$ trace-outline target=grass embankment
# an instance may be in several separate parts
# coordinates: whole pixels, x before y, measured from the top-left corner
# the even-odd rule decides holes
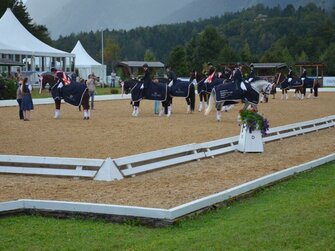
[[[332,162],[309,172],[297,175],[291,179],[262,190],[258,192],[252,197],[235,202],[229,206],[181,221],[176,225],[168,228],[156,229],[128,224],[121,225],[108,223],[101,220],[96,221],[73,219],[60,219],[30,216],[21,216],[0,218],[0,250],[7,250],[297,250],[335,250],[335,163]]]

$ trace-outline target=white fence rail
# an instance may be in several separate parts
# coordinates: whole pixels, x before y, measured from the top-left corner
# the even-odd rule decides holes
[[[203,158],[205,157],[205,153],[197,151],[197,144],[189,144],[185,145],[176,147],[150,152],[114,159],[115,164],[119,167],[124,175],[127,176],[149,171],[156,169],[178,164],[183,163],[194,160]]]
[[[202,143],[196,143],[175,147],[134,155],[115,159],[107,158],[106,160],[100,159],[63,158],[53,157],[40,157],[8,155],[0,155],[0,173],[22,174],[45,175],[67,176],[89,178],[107,181],[124,179],[122,178],[134,175],[162,168],[218,155],[234,151],[236,151],[239,137],[233,137]],[[265,142],[269,142],[274,140],[278,140],[328,128],[335,126],[335,115],[309,121],[271,128],[268,135],[262,139]]]
[[[92,178],[96,180],[107,180],[103,177],[108,177],[108,180],[121,179],[123,178],[119,171],[109,157],[106,160],[100,159],[65,158],[57,157],[22,156],[12,155],[0,155],[0,173],[15,174],[43,175],[58,176],[80,177],[85,178]]]

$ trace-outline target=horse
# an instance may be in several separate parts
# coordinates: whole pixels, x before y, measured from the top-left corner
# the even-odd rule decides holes
[[[168,99],[169,97],[170,106],[172,106],[172,99],[175,97],[184,97],[187,104],[187,113],[191,113],[194,112],[195,106],[195,85],[197,84],[196,79],[195,79],[191,77],[189,81],[185,81],[178,79],[173,83],[173,81],[170,81],[166,78],[159,78],[156,80],[160,83],[164,83],[168,85],[169,87],[169,92]],[[160,113],[162,115],[163,111],[162,109]],[[166,115],[166,111],[164,111],[165,113]]]
[[[216,86],[212,89],[209,101],[209,104],[205,112],[205,115],[208,115],[214,106],[215,103],[217,111],[216,116],[217,121],[221,121],[221,115],[222,105],[227,102],[234,103],[243,102],[244,104],[242,110],[246,110],[250,106],[257,111],[257,106],[259,102],[259,94],[263,93],[268,96],[274,85],[267,80],[259,79],[249,83],[245,83],[247,90],[245,93],[241,88],[236,89],[236,84],[232,81],[225,81],[221,84]]]
[[[282,98],[280,99],[288,99],[288,96],[287,91],[291,89],[295,90],[294,96],[297,98],[301,100],[306,96],[306,88],[311,88],[311,94],[314,88],[315,92],[315,95],[317,95],[317,88],[318,84],[316,79],[307,78],[303,79],[295,77],[289,82],[287,78],[285,78],[283,74],[279,73],[275,78],[274,83],[275,83],[275,87],[279,86],[282,91]],[[310,96],[309,94],[308,99]]]
[[[310,98],[312,93],[314,92],[314,97],[317,97],[318,95],[318,81],[319,80],[306,77],[307,78],[302,79],[303,83],[303,95],[306,96],[306,89],[309,88],[310,88],[310,92],[307,97],[308,98]]]
[[[143,83],[136,79],[129,79],[121,82],[120,83],[122,87],[122,95],[131,93],[131,102],[133,109],[132,116],[137,117],[139,116],[140,106],[140,101],[143,99],[154,100],[161,101],[163,107],[167,109],[170,105],[168,97],[168,86],[164,83],[156,83],[154,82],[150,83],[146,89],[142,89],[141,87]],[[168,116],[172,115],[170,111],[167,115]]]
[[[61,99],[70,104],[76,106],[82,105],[83,107],[84,120],[88,120],[90,118],[89,101],[89,95],[87,87],[84,84],[72,81],[69,85],[63,86],[61,89],[61,98],[58,97],[59,94],[56,85],[57,81],[51,73],[46,72],[39,75],[40,90],[39,93],[41,93],[45,88],[48,83],[49,85],[49,91],[54,99],[55,105],[55,113],[54,118],[56,119],[60,118]]]
[[[197,73],[196,75],[191,76],[191,79],[196,80],[197,84],[197,92],[199,96],[199,102],[200,100],[198,112],[199,111],[200,113],[202,110],[207,108],[208,98],[209,94],[207,90],[207,84],[205,83],[206,77],[201,75]]]
[[[139,111],[140,101],[143,99],[153,100],[157,100],[162,102],[162,109],[159,114],[161,116],[165,113],[168,117],[171,116],[171,103],[173,97],[185,97],[188,104],[188,111],[191,112],[194,110],[195,102],[195,90],[194,86],[192,82],[177,80],[175,84],[169,86],[167,79],[160,78],[155,81],[149,84],[147,90],[141,90],[142,83],[135,79],[131,79],[121,82],[122,89],[122,93],[131,93],[131,99],[133,106],[133,111],[132,116],[138,117]]]
[[[210,82],[208,82],[208,78],[204,77],[206,78],[202,78],[197,84],[197,88],[199,95],[200,99],[200,103],[199,110],[201,112],[203,108],[203,106],[205,111],[206,110],[208,106],[208,101],[210,97],[210,95],[214,87],[221,84],[225,81],[229,81],[229,79],[225,78],[215,78]],[[224,102],[222,107],[221,109],[226,112],[233,108],[233,107],[235,103],[229,102],[231,101],[228,101]],[[204,99],[204,106],[202,104],[202,96]]]

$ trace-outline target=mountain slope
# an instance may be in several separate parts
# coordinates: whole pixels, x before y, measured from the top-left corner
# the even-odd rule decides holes
[[[53,38],[58,37],[60,34],[65,35],[75,32],[97,30],[102,28],[115,29],[129,29],[141,26],[151,26],[157,24],[165,15],[170,15],[194,0],[171,0],[167,1],[163,0],[142,0],[138,1],[130,0],[99,0],[95,1],[89,0],[82,0],[78,1],[64,0],[58,1],[57,4],[51,4],[47,5],[44,0],[28,0],[26,5],[29,12],[33,19],[38,23],[46,25],[50,31]]]
[[[167,24],[204,19],[215,16],[220,16],[228,12],[236,12],[253,6],[260,3],[268,7],[281,6],[283,9],[287,4],[291,4],[295,6],[303,6],[310,2],[313,2],[322,7],[330,11],[335,4],[335,0],[235,0],[168,0],[98,0],[94,1],[90,0],[60,0],[56,1],[34,0],[27,0],[26,6],[31,16],[36,23],[44,25],[49,29],[52,38],[58,38],[59,35],[68,35],[72,33],[78,33],[82,31],[94,31],[102,29],[117,30],[122,29],[126,30],[141,26],[151,26],[159,24]]]
[[[205,0],[207,1],[199,0],[194,0],[193,2],[180,9],[171,15],[166,17],[159,22],[164,23],[175,23],[203,19],[215,16],[220,16],[228,12],[232,12],[232,13],[246,9],[259,4],[272,8],[273,7],[279,6],[284,9],[288,4],[292,4],[295,7],[304,6],[311,2],[329,11],[331,11],[335,4],[335,0],[273,0]]]

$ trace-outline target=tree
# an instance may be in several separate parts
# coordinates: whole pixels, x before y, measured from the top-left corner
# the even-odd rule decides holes
[[[220,50],[219,57],[220,63],[237,63],[235,62],[239,61],[238,55],[237,55],[231,46],[227,45]]]
[[[110,38],[108,38],[106,42],[106,45],[104,49],[104,62],[107,66],[107,74],[111,74],[110,73],[114,68],[116,62],[120,60],[121,56],[120,52],[120,48],[119,45]]]
[[[326,67],[326,71],[328,75],[335,75],[335,43],[331,43],[327,49],[325,51],[320,57],[320,61],[325,64]]]
[[[153,50],[147,49],[144,54],[144,61],[156,61],[156,58],[153,52],[151,51]]]
[[[168,65],[170,65],[174,70],[177,76],[187,76],[190,70],[187,65],[185,49],[181,46],[176,46],[171,52],[168,58]]]
[[[249,45],[247,41],[245,41],[242,49],[240,53],[240,57],[242,62],[247,62],[249,63],[253,61],[252,55],[250,49]]]
[[[303,50],[299,56],[297,57],[297,61],[300,62],[308,62],[308,57],[304,50]]]

